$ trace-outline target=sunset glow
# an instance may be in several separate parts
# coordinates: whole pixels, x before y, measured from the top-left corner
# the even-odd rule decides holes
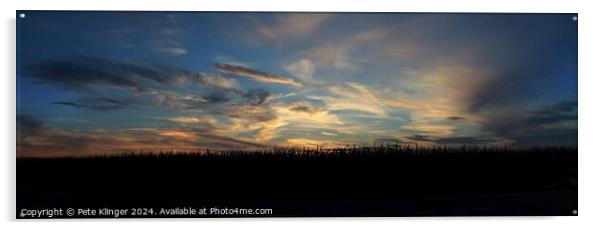
[[[278,146],[329,146],[397,144],[419,145],[495,145],[517,147],[536,145],[577,145],[577,25],[570,14],[510,15],[455,14],[321,13],[262,13],[64,12],[59,15],[51,12],[31,12],[18,24],[17,75],[18,156],[77,156],[145,150],[238,149]]]

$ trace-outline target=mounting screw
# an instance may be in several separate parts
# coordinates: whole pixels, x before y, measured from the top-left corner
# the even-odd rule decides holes
[[[20,13],[19,16],[21,18],[25,18],[26,16],[24,13]]]
[[[572,213],[574,215],[576,215],[578,213],[577,210],[573,210]]]
[[[578,17],[577,16],[573,16],[572,19],[573,21],[577,21]]]

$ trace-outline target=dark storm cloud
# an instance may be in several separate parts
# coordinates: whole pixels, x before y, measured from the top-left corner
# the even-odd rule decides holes
[[[535,124],[551,124],[571,120],[577,120],[577,101],[563,101],[544,109],[538,110],[532,113],[531,117],[526,120],[528,123]]]
[[[531,66],[527,64],[514,64],[511,66],[504,66],[496,67],[494,76],[483,76],[489,79],[485,81],[476,88],[468,104],[469,108],[469,112],[476,113],[502,107],[520,105],[532,100],[541,95],[545,95],[546,86],[552,83],[549,77],[550,72],[544,69]]]
[[[93,97],[91,98],[83,98],[76,101],[61,101],[53,102],[52,104],[60,105],[69,106],[77,108],[82,108],[102,111],[106,111],[113,110],[122,109],[126,108],[131,105],[130,103],[109,98],[103,97]]]
[[[514,110],[518,113],[523,113],[527,111],[517,111],[521,108],[527,108],[535,101],[548,101],[552,98],[563,98],[570,99],[576,97],[577,69],[576,47],[577,41],[576,23],[563,16],[543,15],[536,17],[528,15],[509,18],[497,16],[477,24],[490,25],[489,27],[479,29],[487,32],[489,28],[504,28],[506,34],[512,36],[500,36],[501,30],[496,29],[494,34],[484,33],[482,39],[473,46],[488,47],[481,50],[479,55],[472,61],[473,65],[485,70],[481,77],[486,80],[478,84],[467,103],[469,112],[484,116],[494,116],[500,110]],[[511,35],[519,31],[523,32],[521,34]],[[505,27],[511,23],[512,27]]]
[[[484,56],[474,64],[488,68],[487,74],[482,74],[485,80],[476,87],[467,101],[468,112],[479,117],[482,130],[493,134],[497,137],[513,141],[513,145],[520,146],[550,144],[576,144],[577,125],[569,125],[568,121],[576,124],[577,63],[576,52],[576,25],[568,20],[557,20],[562,18],[550,18],[543,17],[518,25],[516,29],[524,31],[523,35],[513,37],[492,47],[486,52],[497,54]],[[555,104],[543,108],[542,103]],[[565,102],[558,102],[564,98]]]
[[[577,129],[576,125],[577,119],[577,105],[576,101],[564,101],[556,104],[523,114],[515,113],[511,111],[501,111],[492,115],[489,115],[482,125],[484,129],[497,135],[514,141],[514,145],[520,146],[529,145],[558,144],[577,145]]]
[[[303,87],[301,83],[294,79],[275,75],[265,72],[251,69],[245,67],[227,64],[215,64],[214,66],[215,70],[220,72],[242,77],[247,77],[257,81],[276,84],[286,85],[299,88],[299,87]]]

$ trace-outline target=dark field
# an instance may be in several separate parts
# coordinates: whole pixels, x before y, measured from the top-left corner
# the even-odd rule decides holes
[[[330,149],[277,149],[253,152],[235,151],[224,153],[213,152],[191,153],[139,153],[116,156],[87,158],[51,158],[45,159],[17,158],[17,217],[21,208],[166,208],[187,207],[272,208],[273,214],[256,216],[411,216],[574,215],[573,210],[577,210],[577,148],[549,147],[522,149],[459,147],[416,148],[393,146],[389,147]],[[229,217],[233,216],[207,215],[206,217]],[[166,217],[162,216],[141,216],[146,217]]]

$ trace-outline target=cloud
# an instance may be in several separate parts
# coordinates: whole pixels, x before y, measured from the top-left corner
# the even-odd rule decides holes
[[[116,100],[114,99],[103,97],[92,97],[90,98],[83,98],[76,102],[70,101],[61,101],[53,102],[52,104],[60,105],[69,106],[77,108],[82,108],[95,110],[104,111],[114,110],[127,108],[131,103]]]
[[[314,107],[308,104],[295,103],[291,104],[286,104],[276,103],[278,104],[255,106],[239,106],[221,110],[218,114],[230,117],[230,121],[225,129],[229,130],[230,134],[244,134],[249,135],[257,141],[272,141],[277,137],[281,139],[287,137],[288,134],[280,135],[283,130],[289,131],[298,129],[307,130],[307,128],[314,129],[334,128],[340,125],[343,125],[336,115],[329,114],[326,110]],[[302,106],[304,110],[299,110]]]
[[[260,14],[254,13],[242,13],[238,15],[230,17],[223,17],[217,20],[222,28],[215,32],[226,38],[249,45],[255,46],[284,48],[290,44],[297,44],[306,43],[312,40],[314,35],[318,34],[320,28],[335,14],[321,13],[292,13],[287,13]],[[231,64],[237,65],[234,63],[228,63]]]
[[[455,132],[455,127],[450,125],[439,124],[433,123],[435,122],[428,120],[430,121],[416,121],[407,125],[403,125],[403,129],[413,132],[424,134],[434,135],[439,136],[446,136],[450,135]]]
[[[257,81],[268,83],[278,84],[285,85],[293,87],[298,88],[302,87],[303,85],[295,79],[283,77],[271,74],[264,72],[251,69],[245,67],[225,64],[215,64],[214,67],[217,71],[242,77],[247,77]]]
[[[322,131],[321,133],[322,135],[331,136],[338,136],[338,134],[334,133],[333,133]]]
[[[260,105],[265,103],[270,96],[271,94],[270,92],[264,89],[256,89],[252,90],[247,91],[249,92],[244,93],[244,96],[251,105]]]
[[[338,125],[343,124],[339,117],[335,115],[330,113],[327,109],[318,107],[306,102],[295,102],[290,104],[285,104],[273,105],[272,107],[276,112],[281,119],[296,126],[308,126],[327,128],[333,125]]]
[[[209,91],[201,95],[194,93],[182,93],[178,91],[160,91],[153,93],[154,97],[154,102],[156,105],[168,107],[169,108],[187,111],[188,110],[198,110],[209,109],[213,107],[218,105],[222,105],[233,100],[235,95],[230,95],[228,91],[218,91]]]
[[[187,50],[184,48],[176,46],[158,46],[151,49],[154,51],[174,56],[177,55],[182,55],[187,53]]]
[[[384,145],[401,144],[415,144],[415,142],[409,142],[396,137],[382,137],[378,138],[375,138],[373,141],[373,145]]]
[[[332,66],[338,69],[349,69],[354,67],[353,60],[350,56],[350,48],[339,44],[327,44],[320,46],[316,47],[308,51],[308,55],[317,60],[317,64],[323,65]]]
[[[292,128],[299,127],[314,127],[327,128],[332,126],[341,125],[342,123],[335,115],[329,114],[326,110],[319,108],[307,103],[297,102],[290,104],[272,104],[267,102],[269,95],[268,91],[262,90],[251,90],[244,94],[246,97],[242,103],[231,103],[214,107],[209,109],[204,109],[204,113],[207,113],[213,116],[221,117],[220,122],[214,119],[209,119],[205,117],[201,118],[197,116],[189,117],[182,117],[169,120],[180,123],[204,127],[212,126],[212,132],[229,136],[234,136],[241,135],[248,136],[256,141],[269,141],[276,137],[280,134],[282,128],[287,125],[294,124]],[[204,123],[211,121],[210,126]]]
[[[532,112],[531,116],[525,120],[532,124],[552,124],[566,121],[577,120],[577,101],[562,101],[548,107]]]
[[[264,90],[257,89],[246,92],[242,90],[236,80],[219,76],[210,75],[200,72],[184,70],[168,66],[144,63],[140,64],[133,64],[114,60],[88,57],[74,57],[74,58],[44,61],[28,67],[25,75],[33,79],[38,83],[81,92],[86,92],[90,90],[116,89],[128,91],[135,96],[152,95],[157,104],[173,108],[190,109],[204,108],[212,104],[229,102],[238,98],[237,103],[258,105],[265,102],[271,93]],[[84,98],[77,101],[55,101],[54,104],[82,108],[101,110],[109,110],[128,107],[132,102],[121,102],[106,98]],[[182,90],[189,82],[193,82],[200,87],[196,92],[192,93]]]
[[[549,105],[533,111],[525,112],[519,112],[515,109],[507,108],[500,108],[495,110],[491,110],[490,113],[483,114],[482,128],[486,131],[491,132],[500,137],[512,140],[514,146],[537,145],[543,145],[547,144],[558,145],[576,145],[578,140],[577,135],[577,101],[568,100]]]
[[[297,105],[290,108],[288,109],[292,111],[298,112],[313,113],[314,111],[314,109],[308,106],[304,105]]]
[[[204,103],[208,100],[198,95],[188,94],[182,94],[174,92],[164,91],[155,92],[154,101],[157,105],[164,106],[172,108],[191,109],[202,107]]]
[[[398,26],[384,25],[380,25],[376,27],[372,27],[350,34],[343,34],[331,38],[317,46],[310,49],[305,53],[316,61],[316,64],[335,67],[337,69],[349,69],[353,70],[359,68],[360,64],[370,63],[374,60],[388,61],[401,60],[416,56],[418,48],[417,44],[408,37],[412,36],[408,34],[399,34],[396,30]]]
[[[232,98],[228,97],[227,93],[223,91],[215,91],[210,93],[204,97],[204,102],[211,103],[223,103],[228,102],[232,100]]]
[[[411,141],[423,142],[427,142],[442,145],[486,145],[499,143],[499,140],[488,138],[477,137],[465,136],[443,137],[435,137],[427,135],[422,135],[416,134],[416,135],[404,137]]]
[[[323,24],[327,20],[333,16],[329,14],[319,13],[288,13],[276,16],[272,23],[263,23],[256,20],[252,20],[256,23],[256,29],[263,37],[271,40],[290,39],[301,38],[313,32]]]
[[[33,116],[29,115],[17,115],[17,127],[18,133],[19,135],[36,134],[42,132],[44,127],[44,123]]]
[[[236,66],[240,66],[248,68],[250,68],[250,65],[233,57],[229,56],[222,55],[218,55],[213,59],[219,63],[227,64]]]
[[[406,139],[414,141],[422,142],[426,141],[427,142],[431,142],[434,140],[428,135],[414,134],[416,135],[410,136],[405,137]]]
[[[224,139],[209,144],[209,134],[249,141],[284,142],[288,139],[306,139],[308,134],[323,138],[350,138],[362,143],[376,139],[393,142],[411,140],[432,143],[483,143],[489,141],[507,141],[518,145],[558,143],[576,143],[576,103],[570,79],[576,77],[571,67],[574,42],[572,30],[533,24],[536,20],[501,20],[495,17],[484,21],[474,21],[474,16],[442,15],[424,16],[414,15],[340,15],[344,20],[330,20],[330,14],[312,13],[263,14],[243,13],[252,20],[218,14],[205,14],[208,32],[219,44],[230,44],[246,39],[258,40],[253,44],[239,43],[243,49],[277,54],[287,62],[274,62],[269,55],[252,62],[280,63],[279,70],[265,72],[253,69],[251,65],[231,57],[210,55],[217,63],[209,73],[154,64],[87,57],[47,60],[19,72],[33,81],[24,81],[26,87],[32,82],[73,91],[88,98],[60,99],[49,97],[47,103],[54,102],[56,108],[70,107],[106,111],[127,108],[139,104],[126,100],[89,99],[101,95],[129,95],[150,103],[135,114],[128,112],[136,122],[122,121],[130,124],[145,124],[135,134],[117,130],[112,132],[126,145],[155,147],[174,146],[222,146],[230,142]],[[136,19],[138,24],[119,23],[113,32],[96,36],[106,40],[117,39],[129,48],[130,54],[142,50],[169,55],[182,55],[189,52],[186,41],[199,40],[192,37],[186,39],[186,31],[177,26],[179,18],[175,16],[157,17],[161,22],[145,17]],[[101,137],[78,124],[54,123],[43,126],[25,117],[21,123],[27,133],[44,133],[48,135],[31,135],[26,141],[42,146],[64,146],[56,143],[66,139],[80,137],[83,144]],[[288,94],[290,90],[265,84],[276,91],[249,89],[248,80],[299,88]],[[148,114],[174,115],[173,120],[153,120]],[[83,133],[52,128],[63,126],[83,129]],[[313,82],[317,75],[331,75],[318,85]],[[501,36],[521,31],[525,36]],[[343,21],[352,26],[335,27]],[[32,101],[27,107],[40,105]],[[479,36],[466,36],[477,31]],[[133,29],[120,30],[124,25]],[[564,98],[567,102],[555,103]],[[123,60],[133,58],[126,55]]]
[[[446,118],[449,120],[456,121],[462,120],[466,120],[465,119],[464,117],[456,116],[450,116]]]
[[[165,54],[172,56],[182,55],[187,53],[189,51],[181,43],[171,39],[154,39],[156,40],[151,40],[150,45],[152,51]]]
[[[114,60],[100,58],[86,57],[75,57],[67,59],[47,60],[30,66],[26,68],[25,75],[30,77],[36,80],[40,83],[78,91],[95,89],[110,88],[126,89],[133,91],[141,92],[155,85],[175,84],[185,78],[197,75],[199,73],[175,69],[170,67],[144,64],[132,64]]]
[[[176,123],[182,126],[189,127],[193,127],[199,130],[204,130],[204,131],[222,135],[227,135],[226,128],[222,126],[218,120],[215,117],[206,115],[198,115],[194,116],[173,117],[165,118],[163,119],[168,121]]]
[[[237,81],[233,79],[221,77],[222,76],[212,76],[207,74],[201,73],[199,73],[199,75],[197,79],[197,83],[204,85],[213,86],[228,90],[233,90],[237,91],[241,89]]]
[[[69,156],[82,156],[100,154],[113,154],[146,151],[196,151],[204,149],[260,148],[265,145],[249,140],[227,136],[223,133],[219,133],[211,121],[206,122],[185,118],[174,118],[174,120],[197,125],[188,127],[144,128],[136,128],[112,130],[71,131],[58,128],[49,128],[44,121],[29,115],[17,115],[17,123],[18,131],[17,150],[19,157],[46,157]],[[202,122],[205,126],[199,126]]]
[[[365,112],[375,114],[384,118],[387,114],[385,101],[374,93],[363,84],[352,82],[346,82],[345,85],[335,86],[328,87],[332,96],[319,96],[314,98],[321,99],[327,103],[329,110],[352,110]]]
[[[43,83],[65,88],[77,90],[82,90],[103,87],[112,87],[137,90],[141,87],[132,77],[148,71],[145,69],[141,69],[137,66],[115,62],[106,59],[102,59],[85,57],[79,57],[66,60],[50,60],[41,62],[26,69],[25,74]]]
[[[164,54],[170,56],[175,56],[187,54],[189,52],[184,43],[187,33],[179,24],[177,17],[158,17],[154,16],[148,17],[143,16],[137,19],[128,21],[122,24],[128,27],[105,30],[95,33],[99,38],[111,45],[115,45],[119,48],[126,48],[134,52],[146,52],[150,51],[156,53]]]
[[[302,138],[292,138],[286,140],[285,144],[289,145],[298,146],[310,146],[331,147],[343,147],[346,146],[342,143],[337,141],[329,140],[317,140]]]
[[[468,137],[462,136],[460,137],[447,137],[437,138],[437,139],[433,141],[438,144],[445,145],[456,145],[460,144],[465,145],[477,145],[488,144],[492,144],[496,142],[495,140],[491,139],[476,137]]]
[[[284,68],[284,69],[295,76],[305,81],[313,81],[313,75],[315,71],[315,67],[313,63],[308,59],[302,59],[298,61],[282,67]]]
[[[168,37],[177,37],[182,36],[186,33],[185,32],[184,30],[180,28],[176,28],[164,27],[165,28],[161,28],[157,29],[157,34]]]
[[[269,107],[265,106],[255,106],[241,105],[241,106],[222,108],[219,112],[219,114],[226,115],[233,118],[238,118],[246,120],[252,122],[264,122],[273,120],[277,119],[276,114]]]
[[[330,114],[325,109],[316,107],[308,103],[298,102],[287,104],[278,103],[274,104],[269,104],[265,102],[259,104],[268,94],[257,93],[254,95],[263,95],[246,104],[238,104],[234,106],[222,106],[212,112],[212,115],[229,117],[229,120],[222,123],[221,130],[228,135],[237,135],[241,134],[250,135],[255,141],[270,141],[278,135],[285,126],[287,130],[298,128],[323,128],[334,127],[343,124],[336,115]],[[253,92],[264,92],[262,91],[250,91]]]
[[[220,147],[224,149],[251,147],[260,148],[265,146],[264,144],[258,143],[252,141],[248,141],[234,138],[225,136],[219,136],[212,134],[203,134],[199,135],[205,140],[208,140],[212,145],[216,147]]]
[[[49,130],[46,126],[44,122],[31,115],[17,115],[17,125],[18,129],[17,138],[17,153],[19,157],[28,156],[38,156],[51,155],[58,152],[68,153],[72,153],[83,150],[89,146],[93,141],[92,139],[85,136],[78,136],[55,130]]]
[[[257,141],[268,141],[272,139],[280,133],[280,128],[288,124],[288,123],[279,117],[271,108],[264,105],[258,106],[252,106],[248,105],[246,106],[239,106],[220,109],[216,114],[226,116],[230,118],[230,120],[224,128],[225,131],[231,135],[237,135],[243,133],[252,136],[250,137]]]
[[[461,108],[454,106],[454,103],[440,103],[446,98],[419,98],[405,94],[403,91],[395,91],[386,87],[379,89],[375,89],[367,85],[357,82],[346,82],[341,85],[333,85],[328,87],[329,95],[310,96],[310,98],[318,99],[327,103],[329,110],[349,110],[362,112],[375,115],[382,118],[389,118],[391,112],[401,109],[410,112],[414,119],[418,119],[426,117],[436,117],[444,119],[452,114],[460,114]]]
[[[217,90],[213,89],[202,93],[181,93],[178,91],[163,91],[154,93],[154,102],[158,105],[164,106],[175,109],[201,111],[209,112],[219,114],[227,113],[224,115],[235,114],[228,111],[234,111],[236,107],[244,108],[256,106],[258,107],[267,104],[271,94],[270,92],[264,89],[254,89],[246,91],[238,90]]]

